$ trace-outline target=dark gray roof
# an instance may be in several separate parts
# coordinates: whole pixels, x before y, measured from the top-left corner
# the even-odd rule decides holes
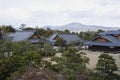
[[[105,36],[101,36],[113,43],[117,45],[120,45],[120,40],[114,37],[115,36],[103,35]]]
[[[113,36],[106,35],[102,35],[100,36],[108,40],[110,42],[104,42],[94,41],[90,41],[83,43],[86,45],[93,45],[106,46],[120,46],[120,40],[116,38]]]
[[[53,34],[49,39],[49,41],[54,43],[55,42],[54,38],[58,35],[59,37],[67,42],[67,44],[70,44],[72,42],[78,42],[76,41],[81,42],[82,41],[77,35],[71,34]]]
[[[100,33],[100,35],[120,35],[120,30],[115,30],[117,31],[108,31]]]
[[[95,45],[98,46],[117,46],[113,43],[109,42],[104,42],[92,41],[87,41],[89,42],[85,42],[84,45],[91,46]]]
[[[29,39],[34,33],[34,31],[18,31],[14,33],[10,33],[8,36],[8,38],[11,37],[12,39],[11,38],[12,42],[17,42]]]
[[[108,31],[100,33],[100,37],[102,37],[108,40],[110,42],[100,42],[92,40],[92,41],[85,42],[84,45],[92,45],[105,46],[119,46],[120,48],[120,40],[115,37],[115,36],[120,35],[120,30],[115,30],[117,31]]]
[[[54,34],[50,36],[48,40],[51,42],[55,42],[54,38],[59,34]]]

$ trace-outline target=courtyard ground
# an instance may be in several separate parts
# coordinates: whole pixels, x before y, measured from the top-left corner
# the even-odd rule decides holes
[[[87,64],[87,67],[90,69],[94,69],[96,65],[98,60],[98,56],[104,52],[95,52],[86,50],[82,50],[81,52],[85,52],[87,57],[90,59],[89,64]],[[118,73],[120,76],[120,53],[116,54],[110,53],[106,53],[112,56],[114,57],[112,58],[114,58],[118,68],[118,71],[115,73]],[[48,57],[44,57],[43,60],[51,61],[49,60],[52,58]],[[62,53],[56,53],[55,57],[56,56],[61,56]],[[54,64],[55,64],[55,62],[51,62]]]

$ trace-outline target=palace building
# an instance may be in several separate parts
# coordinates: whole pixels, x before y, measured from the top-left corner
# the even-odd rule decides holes
[[[118,31],[107,31],[99,34],[99,36],[92,40],[84,43],[85,46],[88,46],[90,50],[97,51],[120,51],[120,30],[116,30]]]
[[[25,41],[29,41],[31,43],[36,44],[40,42],[41,37],[39,36],[40,35],[35,32],[37,31],[17,31],[14,33],[10,33],[5,36],[4,37],[5,40],[7,41],[16,42]]]
[[[60,33],[62,34],[58,33],[60,34],[54,34],[51,36],[50,37],[49,39],[48,39],[50,43],[54,45],[57,40],[65,40],[66,41],[66,45],[71,45],[72,43],[79,44],[83,41],[76,35],[74,34],[70,34]]]

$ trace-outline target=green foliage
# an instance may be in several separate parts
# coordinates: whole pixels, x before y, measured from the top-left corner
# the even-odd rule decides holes
[[[94,74],[94,76],[90,76],[90,80],[102,80],[104,79],[100,77],[96,77]]]
[[[86,68],[86,63],[88,63],[89,59],[86,57],[85,59],[85,53],[81,52],[79,52],[75,49],[71,49],[64,51],[64,52],[61,57],[53,57],[51,60],[56,62],[57,64],[54,65],[54,70],[59,72],[64,75],[67,80],[77,80],[78,76],[80,75],[84,75],[84,79],[85,78]]]
[[[9,58],[11,54],[11,44],[13,43],[5,41],[0,41],[1,42],[0,49],[0,58],[4,58],[5,57]]]
[[[32,63],[36,65],[34,66],[40,66],[41,60],[41,56],[38,52],[34,51],[27,51],[25,55],[25,59],[29,61],[27,62],[30,62],[32,65]]]
[[[66,29],[65,31],[64,29],[64,33],[70,34],[70,30]]]
[[[60,39],[55,42],[55,46],[67,47],[66,46],[66,41],[61,39]]]
[[[26,41],[21,41],[19,42],[13,42],[11,46],[12,50],[14,54],[23,55],[28,51],[31,51],[29,50],[33,51],[37,51],[38,48],[39,50],[39,45],[32,45],[30,42]]]
[[[99,33],[104,32],[104,30],[100,29],[96,32]]]
[[[54,68],[51,63],[52,62],[46,61],[42,61],[41,63],[41,67],[42,69],[46,69],[53,70]]]
[[[19,29],[23,29],[22,30],[26,27],[26,24],[21,24]]]
[[[115,71],[117,70],[117,67],[115,63],[115,59],[113,59],[113,57],[107,54],[101,54],[99,57],[98,62],[96,66],[96,70],[100,73],[103,78],[103,79],[107,80],[111,80],[116,79],[114,75],[115,75],[114,72]]]
[[[39,54],[37,49],[39,49],[39,47],[35,45],[30,44],[29,42],[23,41],[16,43],[17,42],[12,42],[0,41],[0,45],[1,43],[0,48],[0,80],[6,80],[10,78],[11,77],[16,77],[16,75],[19,75],[23,73],[30,64],[34,66],[39,67],[41,64],[41,55]],[[7,56],[6,54],[7,52]]]
[[[45,56],[49,57],[50,56],[54,56],[55,54],[55,50],[54,52],[53,47],[49,44],[44,44],[43,48],[39,50],[39,52],[41,56]]]
[[[0,28],[0,41],[2,39],[2,35],[1,30]]]
[[[1,27],[0,25],[0,29],[4,32],[6,33],[11,32],[15,32],[15,29],[10,25],[2,25]]]
[[[34,28],[28,27],[23,29],[24,30],[29,30],[27,31],[31,30],[34,30]]]
[[[77,35],[84,40],[91,40],[96,37],[96,33],[98,32],[87,31],[85,32],[81,32]]]
[[[2,36],[10,32],[15,32],[16,30],[10,25],[3,25],[1,26],[0,27],[0,41],[2,38]]]
[[[46,37],[44,38],[47,38],[51,35],[53,34],[53,30],[46,30],[42,28],[39,28],[37,29],[36,30],[39,35]]]
[[[81,52],[77,52],[79,51],[75,49],[71,49],[71,48],[63,52],[62,56],[60,57],[52,57],[52,59],[51,60],[56,62],[56,64],[50,64],[52,63],[47,61],[43,61],[41,60],[42,56],[46,57],[44,56],[50,57],[48,56],[53,56],[55,55],[55,51],[54,51],[52,46],[48,44],[41,43],[37,45],[33,45],[28,42],[24,41],[18,42],[9,42],[1,40],[0,41],[0,80],[9,80],[11,77],[11,79],[19,75],[24,73],[27,69],[28,67],[32,66],[37,67],[42,69],[46,69],[53,70],[63,75],[65,79],[70,80],[81,80],[86,79],[87,74],[87,70],[86,65],[89,61],[88,57],[85,56],[85,53]],[[51,34],[56,33],[70,33],[70,31],[68,30],[62,31],[52,30],[50,29],[46,30],[41,28],[37,28],[36,30],[40,35],[46,37],[44,38],[48,38]],[[56,43],[57,47],[58,46],[66,47],[65,43],[67,42],[63,40],[58,40]],[[14,32],[14,30],[9,27],[8,25],[6,29],[4,26],[0,29],[3,29],[6,33],[9,32]],[[102,80],[101,78],[93,76],[96,74],[93,74],[90,78],[90,80]],[[91,39],[91,38],[89,34],[91,33],[85,33],[86,37],[83,37],[87,40]],[[22,27],[20,28],[27,30],[31,30],[31,28],[25,28],[26,25],[24,24],[20,26]],[[101,67],[96,70],[101,73],[103,69]],[[111,70],[115,71],[116,69],[106,66]],[[118,78],[118,76],[114,74],[112,74],[112,76],[116,77],[117,80]],[[110,62],[109,59],[107,62],[114,64],[114,62]],[[107,68],[106,72],[110,71]],[[78,34],[76,33],[75,33],[73,34]],[[99,65],[97,66],[102,66],[100,65]],[[109,75],[111,76],[111,74]],[[113,79],[112,77],[111,79]],[[74,42],[73,43],[74,45]]]
[[[102,76],[95,70],[89,70],[89,80],[104,80]]]
[[[98,33],[104,32],[104,31],[100,29],[97,31],[89,31],[77,33],[78,36],[84,40],[91,40],[98,36],[100,34]]]
[[[7,65],[6,67],[7,64],[5,63],[7,62],[1,59],[0,60],[0,80],[5,80],[6,76],[10,75],[8,73],[7,75],[8,69],[7,67],[6,69]]]

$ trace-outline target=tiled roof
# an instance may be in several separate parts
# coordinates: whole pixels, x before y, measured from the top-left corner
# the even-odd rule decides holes
[[[94,41],[89,41],[84,43],[84,45],[93,45],[106,46],[120,46],[120,40],[117,39],[111,36],[105,36],[103,37],[109,41],[111,42],[106,42]]]
[[[50,42],[55,42],[55,40],[53,40],[57,35],[62,39],[66,41],[68,45],[69,44],[72,42],[77,42],[77,41],[81,42],[82,41],[77,35],[71,34],[53,34],[49,39]]]
[[[20,41],[29,39],[34,33],[34,31],[18,31],[14,33],[10,33],[8,36],[8,37],[12,37],[12,41],[15,42],[19,42]]]
[[[61,34],[59,35],[63,40],[67,41],[67,44],[71,44],[69,43],[76,41],[74,42],[81,41],[81,40],[77,35],[69,34],[63,34],[65,35]]]
[[[115,36],[103,35],[105,36],[101,36],[113,43],[117,46],[118,44],[120,47],[120,40],[114,37]]]
[[[87,41],[89,42],[85,42],[84,45],[93,46],[91,45],[102,46],[117,46],[113,43],[109,42],[104,42],[92,41]]]
[[[50,36],[48,40],[51,41],[55,41],[53,39],[59,34],[54,34]]]
[[[117,31],[108,31],[100,33],[100,35],[120,35],[120,30],[115,30]]]

